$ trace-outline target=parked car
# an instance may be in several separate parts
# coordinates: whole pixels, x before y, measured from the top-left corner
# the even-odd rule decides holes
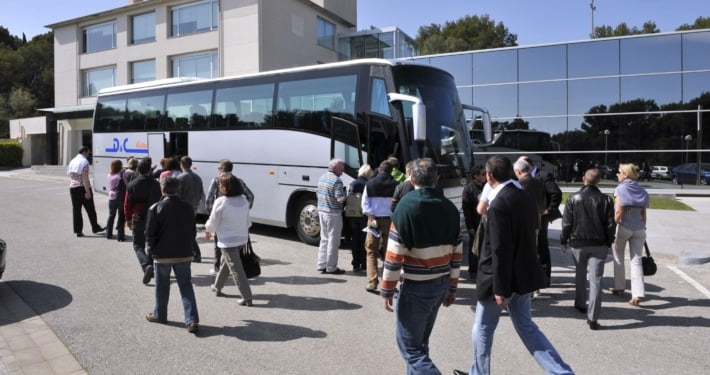
[[[696,178],[697,163],[686,163],[673,168],[671,171],[671,179],[674,184],[695,184]],[[702,163],[701,168],[700,183],[706,186],[710,178],[710,163]]]
[[[666,180],[671,178],[669,166],[653,166],[653,167],[651,171],[651,178],[654,179]]]

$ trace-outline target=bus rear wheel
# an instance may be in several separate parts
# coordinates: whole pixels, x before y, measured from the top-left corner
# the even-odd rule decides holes
[[[297,209],[296,231],[300,240],[309,245],[318,245],[320,241],[320,226],[317,207],[317,200],[311,197],[307,197],[302,199],[298,202]]]

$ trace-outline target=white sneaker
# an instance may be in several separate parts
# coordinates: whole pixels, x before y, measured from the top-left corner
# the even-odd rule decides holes
[[[540,292],[541,291],[538,290],[534,291],[532,295],[531,300],[534,300],[540,296]]]
[[[209,270],[209,274],[212,275],[214,275],[219,271],[214,269],[214,268],[212,268]]]

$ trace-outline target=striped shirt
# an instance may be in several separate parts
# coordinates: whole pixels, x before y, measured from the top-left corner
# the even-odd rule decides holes
[[[345,188],[340,178],[333,171],[329,171],[320,177],[317,190],[318,210],[320,211],[332,213],[342,213],[346,197]]]
[[[381,287],[381,297],[388,298],[393,295],[399,279],[418,281],[431,280],[449,275],[450,279],[450,292],[456,292],[462,257],[462,233],[460,228],[458,211],[453,204],[433,189],[426,188],[413,191],[404,196],[392,221],[388,241]],[[405,239],[397,227],[398,223],[411,228],[404,228],[410,238]],[[408,241],[414,245],[407,246]]]

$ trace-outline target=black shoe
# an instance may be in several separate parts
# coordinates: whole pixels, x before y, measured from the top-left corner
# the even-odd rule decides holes
[[[316,270],[321,273],[325,273],[326,269],[324,268],[320,268]]]
[[[106,228],[104,227],[98,227],[96,228],[95,228],[91,231],[95,234],[105,231]]]
[[[614,295],[617,296],[623,296],[624,294],[624,290],[612,288],[607,289]]]
[[[581,313],[587,313],[587,307],[583,307],[575,305],[574,307]]]
[[[76,233],[76,236],[79,237],[84,237],[84,234],[80,232],[81,233]]]
[[[154,276],[154,270],[152,265],[148,265],[150,266],[147,266],[144,272],[144,275],[142,280],[144,285],[148,284],[150,281]]]
[[[453,374],[456,375],[468,375],[468,372],[466,372],[459,370],[453,370]]]
[[[337,268],[333,271],[328,271],[326,270],[322,272],[325,274],[343,274],[347,271],[345,271],[339,268]]]
[[[197,333],[199,330],[199,324],[195,322],[193,322],[188,325],[187,329],[189,333]]]
[[[118,237],[117,240],[119,242],[125,242],[125,237]]]
[[[598,322],[594,321],[587,320],[587,324],[588,324],[590,329],[593,330],[597,330],[601,329],[601,325]]]
[[[110,240],[114,238],[113,236],[114,235],[108,234],[105,236],[107,237],[105,238]]]
[[[369,287],[369,286],[365,288],[367,292],[379,295],[380,294],[377,288],[378,287]]]

